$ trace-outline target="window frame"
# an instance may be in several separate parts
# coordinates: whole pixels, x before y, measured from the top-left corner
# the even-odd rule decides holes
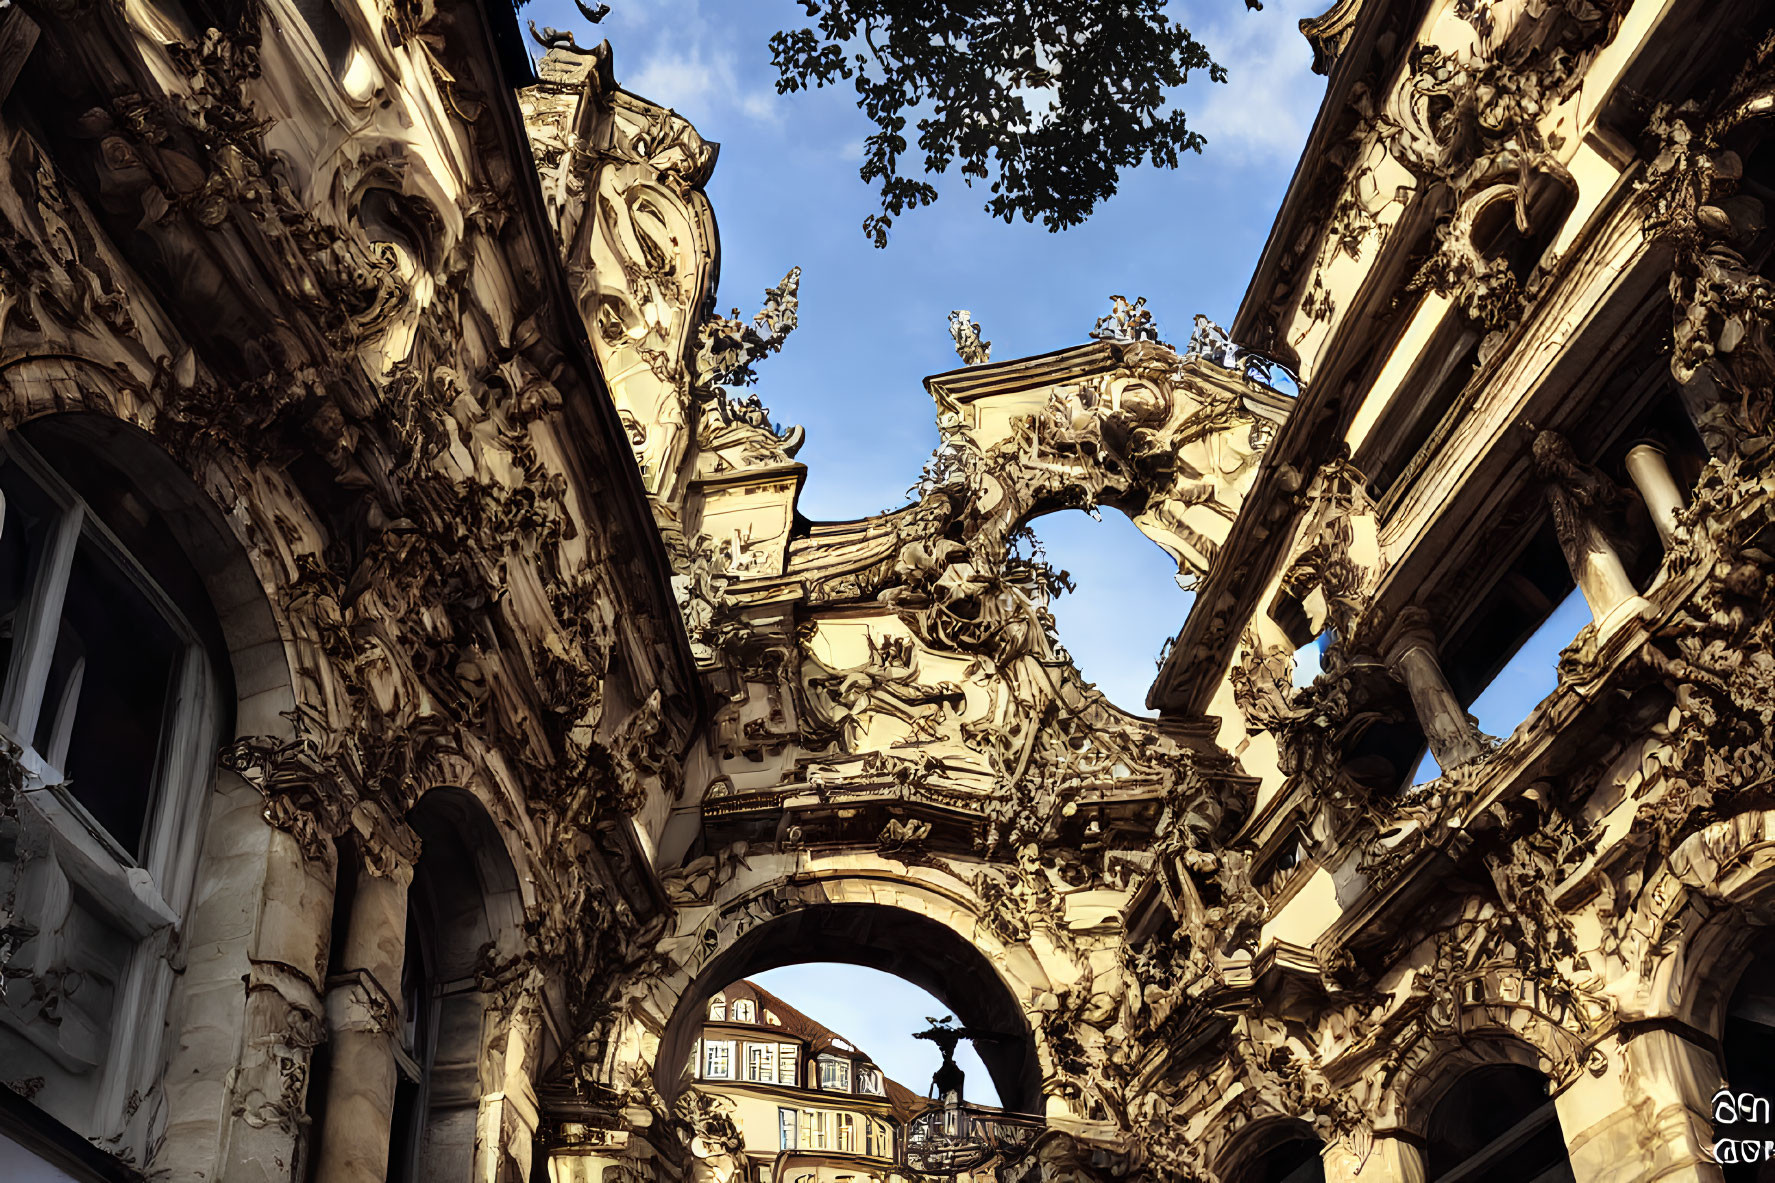
[[[733,1074],[734,1042],[730,1040],[704,1040],[702,1061],[702,1079],[730,1081],[736,1079]],[[721,1053],[723,1070],[719,1075],[714,1070],[716,1053]]]
[[[818,1066],[819,1089],[825,1091],[852,1093],[852,1065],[849,1059],[822,1053],[815,1059]],[[833,1076],[840,1079],[840,1083],[828,1084],[828,1068],[833,1069]]]
[[[15,433],[0,444],[0,465],[14,465],[57,507],[57,518],[47,524],[43,554],[34,557],[10,659],[0,681],[0,734],[20,747],[26,775],[57,802],[58,836],[74,839],[89,857],[101,850],[126,873],[133,868],[145,869],[157,885],[169,879],[178,868],[178,835],[171,819],[187,812],[197,777],[211,770],[201,756],[206,735],[219,729],[214,676],[201,638],[179,607],[63,477]],[[46,709],[51,667],[75,555],[84,542],[135,586],[181,644],[165,707],[152,786],[144,810],[140,855],[126,850],[72,794],[64,769],[55,766],[31,741]],[[56,732],[65,732],[72,719],[54,721]]]
[[[865,1132],[866,1147],[865,1152],[866,1156],[891,1160],[894,1156],[889,1126],[885,1121],[872,1116],[866,1117]]]
[[[176,976],[163,935],[179,930],[190,907],[211,795],[215,786],[223,711],[220,677],[204,641],[183,610],[62,474],[16,431],[0,436],[0,468],[9,468],[53,505],[40,552],[27,556],[26,582],[17,611],[13,648],[0,682],[0,737],[17,745],[26,788],[17,798],[21,819],[43,848],[16,863],[18,902],[27,912],[35,901],[73,896],[86,913],[121,939],[125,957],[96,1063],[70,1074],[93,1082],[85,1095],[91,1126],[81,1131],[97,1139],[124,1139],[132,1118],[131,1095],[146,1095],[154,1085],[168,1037],[163,1016]],[[173,634],[178,647],[173,657],[136,853],[125,848],[72,793],[70,780],[31,743],[46,707],[51,667],[76,554],[84,544],[136,589]],[[32,936],[14,965],[29,974],[48,966],[79,967],[105,954],[59,930]],[[35,1022],[0,1004],[0,1026],[66,1066],[57,1027]],[[72,735],[72,716],[52,723],[51,738],[65,748]],[[78,693],[65,689],[56,710],[78,710]]]
[[[756,1005],[751,999],[737,999],[732,1004],[732,1021],[739,1023],[756,1023]]]
[[[795,1150],[799,1148],[800,1115],[798,1110],[792,1107],[779,1107],[779,1150]]]

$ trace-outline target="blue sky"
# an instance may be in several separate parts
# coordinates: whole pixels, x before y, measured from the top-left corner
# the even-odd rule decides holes
[[[1261,12],[1247,12],[1243,0],[1172,0],[1170,11],[1189,26],[1229,71],[1226,85],[1193,79],[1180,97],[1208,147],[1173,171],[1142,169],[1123,175],[1120,192],[1083,226],[1054,236],[1037,226],[996,223],[980,209],[986,196],[949,181],[936,206],[900,216],[887,249],[873,249],[859,229],[877,202],[856,172],[863,139],[872,129],[847,88],[777,96],[766,42],[772,30],[806,21],[797,0],[611,0],[611,15],[591,30],[567,0],[532,0],[524,18],[576,32],[582,44],[612,41],[616,79],[624,88],[679,111],[722,148],[709,190],[721,231],[720,305],[749,315],[791,266],[802,266],[800,326],[781,354],[761,364],[759,394],[780,423],[806,426],[809,475],[800,510],[814,520],[856,518],[901,505],[937,439],[923,377],[957,367],[946,325],[950,309],[969,308],[1001,361],[1081,343],[1114,294],[1146,297],[1167,339],[1181,346],[1195,312],[1230,323],[1290,178],[1324,89],[1296,23],[1325,9],[1329,0],[1267,0]],[[1160,645],[1179,627],[1190,605],[1167,558],[1113,510],[1100,523],[1075,510],[1036,523],[1053,563],[1072,572],[1079,590],[1054,604],[1060,636],[1084,672],[1123,708],[1141,711]],[[890,1075],[922,1094],[938,1059],[929,1045],[906,1037],[944,1009],[921,990],[881,973],[849,966],[812,965],[772,971],[761,982],[871,1053]],[[1580,597],[1560,608],[1475,707],[1484,731],[1504,736],[1553,685],[1552,658],[1588,618]],[[971,1096],[994,1100],[983,1068],[964,1060]]]
[[[929,1094],[932,1075],[941,1063],[941,1054],[931,1042],[911,1038],[912,1033],[928,1028],[930,1020],[954,1013],[924,990],[890,974],[849,964],[815,963],[785,967],[754,976],[753,980],[848,1040],[868,1055],[889,1077],[922,1096]],[[985,1068],[968,1044],[958,1048],[956,1061],[966,1074],[964,1092],[968,1100],[996,1105],[1000,1101]]]

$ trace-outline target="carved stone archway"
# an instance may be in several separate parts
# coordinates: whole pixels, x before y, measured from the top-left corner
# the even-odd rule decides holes
[[[626,1012],[612,1033],[603,1067],[606,1084],[623,1090],[643,1071],[667,1111],[679,1091],[704,1004],[721,988],[742,977],[786,965],[815,961],[843,961],[895,974],[933,993],[966,1024],[1002,1033],[1008,1041],[978,1049],[1007,1108],[1036,1113],[1055,1107],[1047,1098],[1054,1066],[1041,1032],[1040,1008],[1087,973],[1080,951],[1049,934],[1033,933],[1025,940],[1006,940],[994,930],[989,907],[959,866],[908,866],[880,856],[854,853],[825,858],[765,855],[719,868],[711,857],[696,861],[671,883],[679,907],[649,972],[636,979]]]
[[[733,981],[768,970],[816,960],[854,964],[893,974],[929,991],[971,1029],[991,1031],[1004,1037],[1002,1042],[982,1042],[975,1046],[1006,1108],[1020,1112],[1042,1111],[1042,1072],[1030,1021],[999,968],[952,928],[921,913],[893,905],[847,902],[809,905],[748,929],[720,954],[708,961],[680,999],[662,1036],[654,1073],[661,1095],[670,1102],[681,1084],[681,1067],[687,1062],[710,997]]]

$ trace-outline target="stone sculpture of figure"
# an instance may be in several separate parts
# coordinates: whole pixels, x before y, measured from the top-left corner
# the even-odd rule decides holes
[[[1226,368],[1235,368],[1238,362],[1238,350],[1224,329],[1203,314],[1197,313],[1194,318],[1194,329],[1186,349],[1186,356],[1196,356]]]
[[[990,361],[991,342],[982,338],[982,326],[972,320],[970,310],[953,310],[949,315],[950,330],[956,352],[965,365],[983,364]]]
[[[1616,483],[1598,469],[1579,460],[1565,437],[1549,429],[1537,432],[1532,447],[1537,474],[1546,487],[1556,533],[1574,573],[1581,570],[1591,554],[1610,547],[1602,525],[1620,507],[1623,495]]]
[[[730,1101],[689,1089],[679,1101],[677,1115],[692,1158],[691,1179],[696,1183],[738,1183],[742,1179],[744,1139],[732,1114]]]
[[[933,1084],[940,1098],[948,1099],[952,1096],[957,1101],[962,1100],[965,1074],[954,1059],[955,1050],[962,1040],[996,1042],[1003,1038],[992,1032],[956,1026],[951,1015],[940,1018],[926,1017],[932,1025],[929,1029],[914,1034],[914,1038],[932,1042],[937,1046],[944,1060],[933,1076]]]
[[[1142,296],[1131,302],[1124,296],[1112,294],[1112,309],[1109,315],[1099,318],[1089,336],[1094,340],[1127,343],[1142,341],[1159,342],[1158,327]]]

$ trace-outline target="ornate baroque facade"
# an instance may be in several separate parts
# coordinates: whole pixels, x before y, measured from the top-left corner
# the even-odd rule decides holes
[[[1081,345],[998,363],[966,313],[951,318],[964,367],[926,380],[943,439],[907,508],[852,523],[799,518],[800,435],[736,394],[796,324],[794,269],[751,321],[712,313],[719,249],[704,187],[717,153],[683,118],[621,89],[611,55],[555,33],[534,77],[510,9],[450,0],[33,0],[0,7],[0,611],[4,612],[0,834],[0,1157],[84,1179],[728,1181],[746,1166],[733,1121],[687,1071],[716,994],[749,974],[818,955],[890,970],[933,991],[975,1032],[1005,1106],[1043,1121],[995,1164],[1002,1180],[1577,1178],[1720,1178],[1716,1138],[1766,1135],[1775,908],[1775,546],[1775,301],[1765,203],[1775,195],[1775,39],[1754,0],[1344,0],[1307,25],[1328,96],[1229,338],[1203,322],[1181,352],[1122,298]],[[1107,703],[1065,657],[1045,605],[1060,586],[1025,529],[1042,513],[1102,506],[1127,514],[1196,590],[1140,718]],[[1509,656],[1575,588],[1591,611],[1543,700],[1507,738],[1481,736],[1466,711]]]

